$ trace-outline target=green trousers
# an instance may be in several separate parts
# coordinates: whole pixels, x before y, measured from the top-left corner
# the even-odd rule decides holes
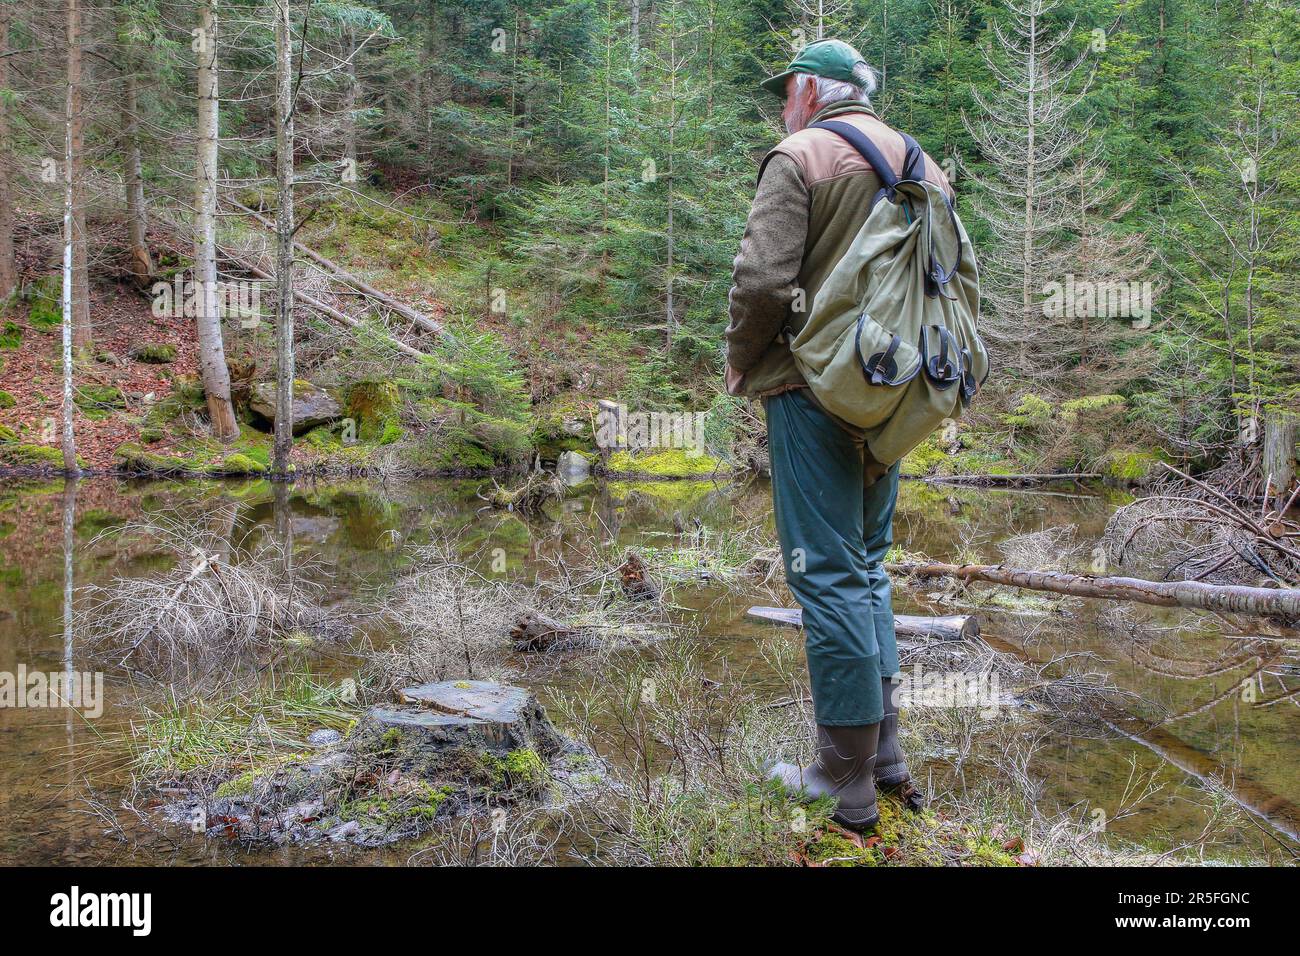
[[[864,444],[834,422],[811,398],[804,388],[768,398],[765,402],[775,519],[789,585],[803,609],[806,654],[817,724],[833,726],[876,724],[883,716],[882,676],[892,677],[899,672],[890,583],[882,563],[892,543],[892,523],[898,488],[898,464],[884,471],[865,453]]]

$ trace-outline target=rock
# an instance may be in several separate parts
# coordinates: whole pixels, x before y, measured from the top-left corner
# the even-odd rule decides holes
[[[335,744],[342,740],[342,735],[339,731],[331,729],[322,729],[312,732],[307,739],[307,743],[316,747],[323,747]]]
[[[323,543],[338,531],[340,524],[340,519],[329,515],[293,515],[292,520],[292,531],[295,539],[303,539],[319,543]]]
[[[591,470],[591,465],[588,459],[580,453],[575,451],[565,451],[560,454],[557,460],[556,473],[564,484],[571,487],[584,481],[589,477]]]
[[[176,347],[169,343],[138,343],[132,347],[129,354],[135,361],[153,364],[167,364],[175,361],[177,354]]]
[[[294,381],[293,421],[292,429],[295,436],[317,426],[335,421],[341,416],[342,410],[338,402],[325,391],[306,381]],[[274,382],[259,382],[252,386],[250,392],[250,408],[271,423],[275,422],[277,389]]]
[[[360,823],[354,820],[343,823],[329,831],[328,835],[331,840],[335,842],[343,842],[356,837],[360,835],[361,829]]]

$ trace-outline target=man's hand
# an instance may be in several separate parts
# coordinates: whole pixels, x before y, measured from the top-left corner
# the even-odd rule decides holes
[[[725,379],[726,389],[729,395],[737,396],[742,394],[741,390],[744,374],[735,371],[728,362],[725,367]]]

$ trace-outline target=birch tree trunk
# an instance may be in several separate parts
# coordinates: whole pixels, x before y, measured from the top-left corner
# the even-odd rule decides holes
[[[276,73],[277,261],[276,306],[277,405],[274,426],[274,449],[273,472],[280,477],[287,476],[293,441],[294,320],[293,312],[294,254],[294,118],[292,51],[292,29],[289,0],[277,0],[276,41]]]
[[[217,189],[219,140],[218,41],[218,20],[215,0],[203,0],[200,5],[200,25],[193,44],[197,59],[197,147],[195,237],[195,279],[198,302],[196,319],[201,377],[214,436],[224,442],[231,442],[240,435],[231,400],[229,371],[225,361],[217,270]]]
[[[78,58],[76,45],[70,43],[65,118],[62,284],[62,338],[61,342],[63,382],[61,443],[65,473],[71,477],[78,474],[73,426],[74,405],[73,386],[73,351],[75,335],[75,275],[76,213],[77,188],[74,165],[76,113],[78,102],[74,80],[79,84],[79,65],[74,69],[73,62]],[[69,0],[69,37],[74,35],[77,0]]]
[[[13,198],[9,185],[13,167],[10,142],[8,110],[4,100],[0,98],[0,301],[13,292],[17,284],[17,272],[13,239],[14,222],[13,209]],[[0,3],[0,89],[9,89],[8,37],[11,18],[11,9],[8,3]]]
[[[83,93],[82,87],[81,10],[80,0],[67,0],[67,40],[68,44],[67,77],[67,139],[65,180],[70,183],[71,196],[68,200],[71,215],[70,264],[65,263],[65,272],[70,271],[73,345],[78,350],[89,350],[93,345],[93,336],[90,324],[86,229],[83,186],[84,138]]]

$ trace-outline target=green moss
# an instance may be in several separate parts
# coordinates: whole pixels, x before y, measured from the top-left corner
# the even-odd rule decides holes
[[[612,475],[657,478],[707,478],[726,474],[731,470],[727,464],[707,454],[690,455],[686,449],[665,449],[647,454],[637,454],[627,451],[616,452],[607,460],[606,469]]]
[[[174,345],[166,343],[142,343],[133,347],[130,352],[131,357],[137,361],[153,364],[166,364],[176,361],[177,351]]]
[[[30,303],[28,322],[33,328],[46,329],[60,325],[62,321],[62,277],[56,273],[42,277],[30,286],[28,292]]]
[[[38,468],[63,470],[63,456],[60,448],[53,446],[21,443],[11,441],[0,444],[0,465],[18,468]],[[77,456],[78,467],[86,467],[84,460]]]
[[[222,465],[222,470],[229,474],[262,474],[268,470],[268,465],[255,460],[247,454],[235,453],[225,456]]]
[[[1165,454],[1158,452],[1124,449],[1117,449],[1108,453],[1103,460],[1103,471],[1106,476],[1121,481],[1143,481],[1158,467],[1158,463],[1166,459]]]
[[[859,846],[843,834],[832,830],[828,830],[821,833],[817,839],[807,847],[805,852],[808,860],[824,866],[875,866],[883,862],[883,853],[877,849]]]
[[[343,447],[340,439],[329,426],[322,425],[316,427],[305,433],[300,440],[315,449],[324,451]]]
[[[468,404],[439,399],[427,399],[419,404],[420,416],[430,423],[430,431],[406,451],[406,457],[411,465],[421,470],[436,472],[464,471],[487,471],[503,465],[516,465],[528,459],[532,449],[529,437],[529,423],[486,415]]]
[[[0,443],[4,443],[16,441],[18,437],[18,433],[12,427],[4,425],[0,425]]]
[[[15,350],[20,347],[23,333],[22,328],[12,321],[6,321],[0,331],[0,349]]]
[[[150,452],[133,442],[127,442],[117,447],[114,452],[114,456],[124,470],[135,473],[168,474],[183,474],[195,471],[193,462],[178,455]]]
[[[74,401],[82,410],[105,409],[116,409],[125,408],[126,404],[125,396],[118,387],[110,385],[102,385],[87,384],[77,386],[75,390]]]
[[[240,437],[227,446],[211,438],[192,438],[166,451],[151,451],[134,442],[123,443],[113,453],[125,471],[165,475],[196,474],[224,475],[229,474],[263,474],[269,467],[272,438],[246,425],[240,425]]]
[[[970,855],[963,861],[966,865],[977,866],[986,866],[1013,867],[1018,865],[1016,859],[995,839],[987,835],[982,835],[968,838],[966,845]]]
[[[530,749],[520,749],[511,751],[507,754],[503,762],[506,775],[510,782],[527,785],[535,785],[543,780],[546,775],[546,766],[540,756],[534,751]]]
[[[16,404],[16,399],[7,391],[0,390],[0,409],[13,408]]]
[[[628,498],[637,495],[652,499],[665,509],[684,511],[696,505],[713,492],[714,486],[698,480],[663,480],[661,481],[610,481],[606,487],[615,498]]]
[[[427,783],[422,783],[423,791],[422,799],[407,808],[405,812],[407,816],[427,820],[435,818],[443,803],[454,792],[448,787],[434,787]]]
[[[552,400],[543,412],[539,413],[530,440],[539,455],[546,461],[553,461],[566,451],[575,451],[585,454],[595,454],[597,450],[593,434],[590,402],[571,392]]]
[[[345,405],[347,415],[356,422],[357,438],[365,442],[388,444],[401,438],[401,431],[398,419],[400,408],[400,397],[397,385],[390,381],[361,381],[353,384],[347,389]]]
[[[949,465],[949,456],[936,446],[933,434],[905,457],[900,465],[900,474],[909,477],[923,477],[940,473]]]
[[[225,799],[251,795],[253,786],[259,775],[256,771],[248,770],[235,777],[224,782],[216,788],[215,794],[216,798]]]

